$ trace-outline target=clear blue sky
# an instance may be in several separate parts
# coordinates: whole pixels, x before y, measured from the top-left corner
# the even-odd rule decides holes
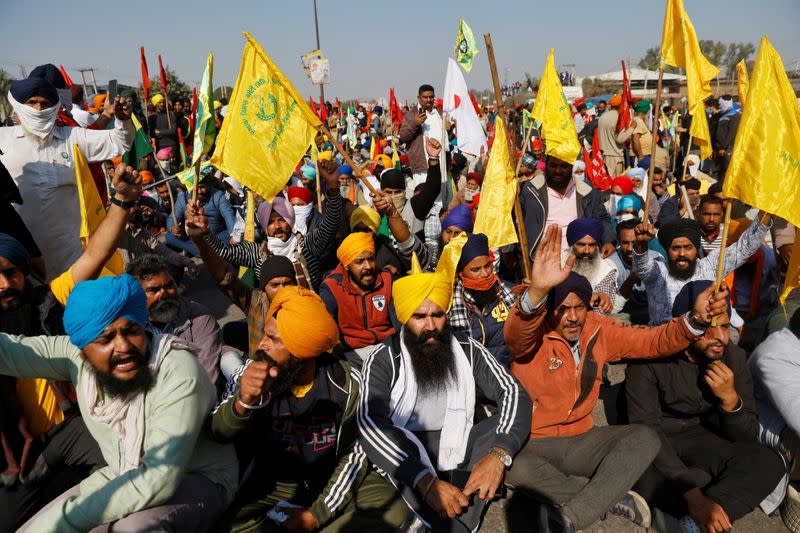
[[[386,97],[392,85],[401,100],[414,97],[419,83],[431,83],[442,93],[447,59],[452,53],[459,16],[471,25],[482,49],[466,82],[474,90],[492,87],[482,34],[491,33],[502,81],[507,67],[509,80],[521,79],[525,71],[539,77],[550,46],[556,48],[556,64],[575,64],[578,76],[619,69],[619,59],[630,59],[635,63],[647,48],[659,44],[663,18],[664,0],[571,0],[493,0],[489,1],[413,0],[398,2],[351,0],[318,0],[321,46],[331,61],[332,83],[326,86],[326,97]],[[199,82],[208,50],[215,53],[215,85],[234,84],[244,43],[241,31],[246,29],[257,39],[304,96],[319,94],[300,68],[299,56],[315,48],[313,0],[186,0],[138,0],[126,3],[73,0],[3,0],[0,10],[0,33],[3,39],[0,66],[18,77],[20,63],[29,68],[47,62],[65,65],[73,79],[79,79],[77,66],[95,66],[99,84],[116,77],[123,84],[139,84],[139,45],[145,45],[151,75],[157,72],[157,54],[190,85]],[[800,0],[684,0],[685,6],[700,39],[759,43],[761,34],[767,34],[788,66],[800,61]]]

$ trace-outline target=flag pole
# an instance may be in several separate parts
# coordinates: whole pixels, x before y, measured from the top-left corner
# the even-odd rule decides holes
[[[156,161],[155,163],[159,170],[162,177],[162,180],[154,183],[149,186],[142,189],[143,190],[153,187],[153,188],[163,183],[166,183],[171,180],[175,178],[175,176],[171,176],[167,177],[164,172],[160,164]],[[168,183],[168,192],[170,200],[170,207],[171,213],[173,217],[173,222],[177,223],[175,212],[175,208],[171,185]]]
[[[721,290],[723,279],[724,268],[727,243],[730,224],[731,213],[733,201],[731,198],[726,201],[726,206],[723,224],[722,237],[715,281],[715,290]],[[717,323],[717,317],[713,316],[711,322],[712,327],[716,327]]]
[[[672,159],[670,171],[674,174],[676,161],[677,161],[677,153],[679,149],[680,145],[680,133],[675,130],[675,135],[672,140],[674,146],[672,152]],[[680,112],[676,110],[675,116],[673,119],[673,124],[679,124]],[[665,178],[667,171],[665,168]],[[677,130],[677,125],[675,129]]]
[[[651,147],[650,162],[648,170],[648,189],[645,193],[644,217],[649,221],[650,206],[652,194],[652,187],[655,164],[655,156],[657,148],[658,118],[661,106],[662,89],[664,68],[663,59],[659,64],[659,72],[657,86],[657,91],[653,113],[653,120],[651,128],[651,134],[652,140]],[[659,57],[662,57],[660,52]]]
[[[338,143],[333,143],[337,150],[347,163],[354,171],[361,181],[371,193],[377,192],[376,190],[363,174],[361,167],[355,164],[351,157],[346,153]],[[330,137],[332,137],[331,133],[323,123],[320,127],[321,131]]]
[[[523,215],[519,197],[520,185],[518,177],[518,173],[521,165],[521,156],[517,162],[517,166],[514,178],[517,183],[517,192],[514,203],[514,216],[516,220],[516,226],[519,242],[522,252],[523,267],[524,277],[530,280],[531,276],[531,262],[528,247],[528,243],[523,221]],[[497,108],[497,115],[505,120],[506,113],[496,64],[491,35],[487,32],[484,37],[493,83]],[[526,138],[530,138],[530,133],[533,122],[533,117],[531,117],[531,122]],[[515,152],[515,146],[510,144],[509,148],[512,154]],[[503,142],[509,142],[507,137]]]

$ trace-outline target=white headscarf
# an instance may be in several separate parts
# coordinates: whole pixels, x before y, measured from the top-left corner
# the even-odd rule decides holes
[[[43,110],[37,110],[30,106],[17,102],[9,91],[7,95],[8,100],[20,121],[22,127],[30,133],[42,139],[51,134],[55,124],[59,107],[58,103]]]

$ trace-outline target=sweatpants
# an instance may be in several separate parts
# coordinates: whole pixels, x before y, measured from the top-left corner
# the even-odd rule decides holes
[[[438,516],[421,498],[417,491],[412,487],[400,484],[395,480],[391,481],[398,486],[403,498],[408,504],[423,520],[429,524],[429,530],[437,533],[464,532],[472,532],[478,529],[489,502],[480,498],[477,494],[471,496],[469,506],[462,514],[453,519],[444,519]],[[465,484],[467,474],[478,461],[485,456],[494,445],[498,423],[498,415],[494,415],[473,426],[468,439],[464,462],[455,471],[437,472],[438,477],[457,486],[457,480],[453,477],[459,470]],[[424,434],[416,434],[427,451],[432,464],[437,465],[438,439],[439,432],[429,432]]]
[[[214,483],[201,474],[186,474],[171,498],[163,504],[132,513],[114,522],[94,527],[89,533],[135,533],[149,531],[181,531],[204,532],[211,529],[227,507],[229,500],[226,490],[220,485]],[[74,486],[44,508],[46,509],[53,505],[59,505],[62,499],[80,495],[80,486]],[[35,516],[21,528],[19,532],[25,532],[36,517]]]
[[[76,413],[69,413],[63,421],[40,437],[42,446],[41,455],[49,468],[44,478],[32,485],[17,485],[11,488],[0,488],[0,531],[13,531],[42,507],[97,469],[104,467],[106,463],[95,440],[90,435],[81,416]]]
[[[650,464],[660,449],[660,439],[654,430],[642,425],[594,427],[581,435],[568,437],[532,438],[517,455],[507,477],[507,483],[520,493],[557,507],[580,529],[588,528],[624,496]]]
[[[721,437],[701,426],[696,426],[683,431],[666,435],[666,439],[686,466],[704,471],[710,480],[704,487],[699,487],[705,495],[721,505],[733,522],[753,510],[772,492],[785,473],[783,462],[778,453],[755,442],[732,442]],[[687,511],[683,493],[687,490],[685,485],[670,480],[657,458],[636,485],[635,490],[653,505],[674,516],[684,516]]]
[[[344,531],[396,531],[405,523],[408,511],[405,504],[393,486],[376,472],[372,470],[356,490],[354,498],[318,531],[329,533]],[[267,516],[267,512],[282,500],[293,502],[302,488],[296,483],[277,482],[254,476],[241,488],[224,521],[224,530],[236,533],[285,532],[284,528]]]

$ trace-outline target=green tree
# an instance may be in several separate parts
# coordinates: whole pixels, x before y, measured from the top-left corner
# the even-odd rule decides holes
[[[638,67],[647,70],[654,71],[658,69],[661,60],[659,47],[653,47],[646,50],[644,57],[641,58],[638,63]],[[679,69],[665,64],[664,72],[669,73],[678,73]]]
[[[736,73],[736,66],[742,59],[747,63],[748,71],[752,71],[754,62],[750,59],[755,52],[755,46],[751,43],[745,43],[730,43],[724,57],[723,64],[718,66],[724,66],[727,78],[733,78]]]
[[[173,70],[165,66],[168,88],[168,96],[170,103],[174,102],[179,99],[183,100],[187,99],[191,100],[192,96],[192,88],[187,84],[179,79]],[[151,96],[161,93],[160,78],[156,69],[156,75],[151,80]],[[142,90],[141,83],[138,91]]]
[[[708,40],[700,40],[699,45],[702,53],[712,64],[719,67],[723,64],[723,60],[728,47],[724,42]]]
[[[0,69],[0,121],[5,120],[12,112],[11,106],[6,96],[10,88],[11,82],[13,81],[11,75],[3,69]]]

